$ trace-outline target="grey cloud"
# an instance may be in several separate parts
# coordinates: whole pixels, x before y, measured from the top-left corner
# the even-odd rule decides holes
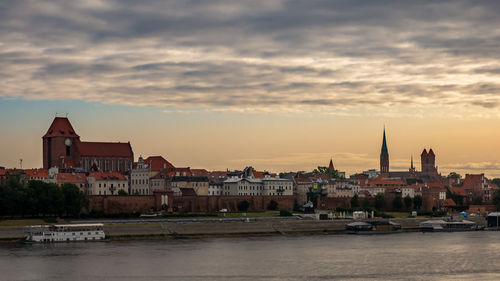
[[[499,107],[500,86],[492,81],[498,78],[498,69],[490,66],[499,63],[498,52],[500,37],[498,33],[500,5],[497,1],[405,1],[111,1],[74,3],[65,1],[20,1],[0,2],[0,82],[6,82],[0,96],[20,96],[52,99],[66,97],[112,103],[183,107],[196,106],[306,106],[310,107],[422,105],[472,105],[487,109]]]

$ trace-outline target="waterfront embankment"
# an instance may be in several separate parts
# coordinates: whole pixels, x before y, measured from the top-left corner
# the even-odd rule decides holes
[[[130,221],[127,223],[122,222],[104,221],[106,235],[112,240],[137,239],[170,238],[186,238],[228,236],[263,235],[271,235],[275,234],[286,235],[315,234],[328,234],[343,233],[346,224],[352,221],[347,219],[331,220],[302,220],[280,219],[276,218],[271,220],[243,221],[227,221],[221,220],[208,222],[202,221],[198,222],[196,221],[184,222],[164,220],[160,222],[156,221]],[[14,241],[23,238],[23,227],[2,227],[0,230],[0,241]],[[419,224],[430,218],[397,218],[391,220],[402,225],[403,231],[408,232],[419,231]],[[484,226],[485,222],[483,218],[474,218],[473,220],[479,225]]]

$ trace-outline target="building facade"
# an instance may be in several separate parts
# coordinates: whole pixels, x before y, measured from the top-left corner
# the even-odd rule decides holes
[[[87,172],[93,171],[114,172],[120,172],[124,173],[130,171],[133,161],[133,152],[130,143],[110,142],[84,142],[80,140],[80,136],[76,133],[68,119],[64,117],[56,117],[46,133],[42,138],[43,148],[43,168],[48,169],[54,167],[58,167],[62,169],[71,169],[80,168]]]

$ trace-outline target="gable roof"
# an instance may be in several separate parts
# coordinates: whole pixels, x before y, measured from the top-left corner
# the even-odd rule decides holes
[[[54,137],[75,137],[79,138],[79,136],[77,135],[67,117],[55,117],[52,123],[47,132],[43,137],[43,138]]]
[[[79,147],[80,153],[82,157],[119,157],[128,158],[133,157],[133,152],[130,143],[124,143],[116,142],[118,143],[108,142],[80,142]]]
[[[48,170],[46,169],[25,169],[24,171],[27,176],[31,178],[48,178]]]
[[[144,160],[144,163],[149,165],[152,171],[153,170],[171,169],[175,168],[173,165],[161,156],[150,156]]]
[[[86,176],[84,173],[58,173],[57,176],[57,182],[60,183],[83,183],[87,181]]]

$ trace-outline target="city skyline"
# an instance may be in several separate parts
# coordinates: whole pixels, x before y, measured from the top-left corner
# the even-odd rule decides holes
[[[271,171],[312,170],[319,165],[326,166],[332,156],[335,166],[348,174],[378,167],[383,125],[387,126],[391,170],[408,170],[412,154],[417,168],[422,149],[433,147],[440,172],[483,173],[490,177],[500,177],[499,132],[495,129],[500,120],[500,89],[497,48],[500,44],[498,2],[450,1],[375,2],[333,1],[306,3],[287,1],[209,1],[201,3],[169,1],[94,1],[74,4],[63,1],[10,1],[0,4],[0,118],[9,122],[3,128],[0,140],[0,165],[17,168],[22,158],[24,167],[41,167],[41,137],[57,111],[63,117],[66,113],[85,140],[131,141],[136,155],[162,155],[176,165],[197,167],[217,170],[240,169],[248,165]]]

